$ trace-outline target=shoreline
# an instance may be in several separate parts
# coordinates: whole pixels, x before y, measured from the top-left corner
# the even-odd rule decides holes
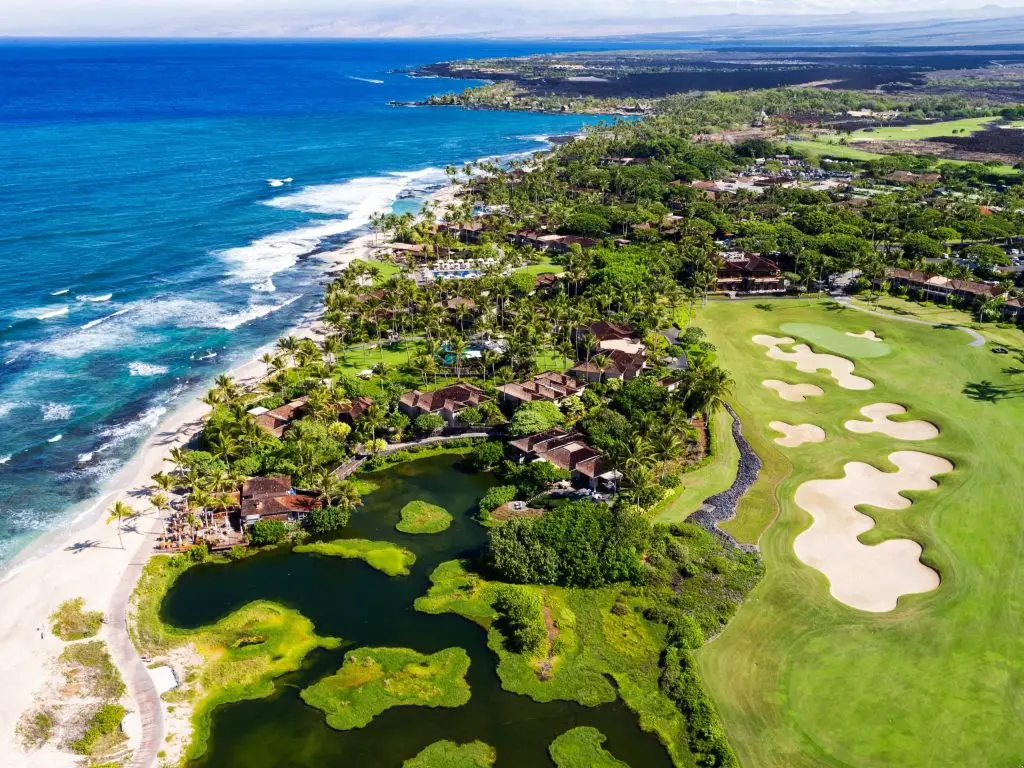
[[[142,568],[152,555],[156,535],[162,531],[162,518],[148,504],[152,475],[166,466],[164,459],[174,447],[187,445],[200,431],[210,407],[199,399],[214,376],[228,373],[243,387],[250,387],[266,376],[266,368],[259,358],[274,347],[272,341],[257,348],[247,360],[226,371],[215,371],[168,412],[122,467],[69,521],[30,542],[0,570],[0,645],[6,650],[0,660],[0,765],[40,768],[70,768],[79,764],[81,758],[50,744],[28,754],[17,743],[15,731],[21,715],[35,706],[59,703],[60,678],[53,663],[66,645],[49,632],[49,617],[61,602],[82,596],[88,610],[104,611],[105,620],[97,638],[105,641],[128,687],[125,702],[132,725],[127,745],[146,766],[164,746],[166,706],[154,693],[145,668],[128,637],[125,619],[127,604]],[[310,255],[323,262],[323,275],[328,279],[356,259],[372,258],[377,235],[366,231],[339,247]],[[116,498],[127,501],[139,514],[124,525],[121,546],[116,527],[105,522],[103,513]],[[448,184],[423,196],[423,203],[433,202],[440,217],[455,200],[459,187]],[[321,320],[319,310],[282,334],[317,339]],[[150,755],[139,754],[140,746]]]

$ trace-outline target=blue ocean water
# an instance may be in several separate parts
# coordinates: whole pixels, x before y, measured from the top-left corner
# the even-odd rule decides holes
[[[40,533],[69,524],[176,403],[317,308],[325,264],[309,254],[363,229],[371,214],[444,183],[443,165],[541,149],[539,136],[578,129],[584,121],[576,117],[387,107],[388,100],[413,100],[466,84],[391,74],[397,68],[452,58],[529,53],[558,46],[527,43],[149,43],[49,42],[0,44],[0,428],[0,566]]]

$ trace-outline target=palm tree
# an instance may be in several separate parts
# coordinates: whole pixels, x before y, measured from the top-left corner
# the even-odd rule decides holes
[[[263,355],[260,360],[267,368],[264,378],[269,377],[274,370],[276,365],[279,361],[278,357],[268,352]]]
[[[150,501],[154,509],[161,513],[170,508],[170,501],[168,495],[160,490],[151,495]]]
[[[177,481],[171,476],[161,471],[153,474],[151,478],[158,488],[165,493],[173,491],[177,484]]]
[[[176,471],[181,474],[187,464],[188,450],[180,446],[175,446],[170,449],[167,457],[164,458],[164,461],[170,461],[174,466]]]
[[[231,456],[237,452],[238,447],[238,443],[231,435],[224,431],[220,431],[213,435],[209,441],[210,446],[215,454],[224,460],[226,464],[230,467]]]
[[[130,505],[123,501],[117,500],[108,511],[107,524],[115,523],[117,527],[117,531],[120,547],[124,549],[122,534],[122,529],[123,521],[135,516],[136,512]]]
[[[662,430],[654,434],[653,439],[653,450],[652,457],[661,463],[660,474],[659,480],[663,480],[665,476],[668,463],[678,457],[682,450],[682,443],[676,435],[670,431]]]

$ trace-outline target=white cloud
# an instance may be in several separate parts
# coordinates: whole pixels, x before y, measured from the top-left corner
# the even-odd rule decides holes
[[[532,35],[610,32],[612,24],[625,34],[643,31],[664,32],[685,28],[701,17],[734,14],[743,18],[771,20],[784,15],[796,21],[819,15],[894,13],[908,19],[915,13],[936,14],[978,10],[977,0],[819,0],[549,0],[310,0],[44,0],[0,0],[0,35],[260,36],[333,37],[362,36],[412,36],[465,34]],[[1023,8],[1024,0],[998,0],[1002,8]]]

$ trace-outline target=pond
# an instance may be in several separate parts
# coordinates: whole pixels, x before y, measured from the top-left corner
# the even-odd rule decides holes
[[[393,541],[415,552],[417,560],[409,576],[390,578],[360,561],[275,551],[225,565],[201,565],[184,572],[165,600],[162,617],[169,623],[190,628],[210,624],[252,600],[269,599],[298,610],[314,622],[318,634],[343,638],[345,645],[339,650],[313,652],[300,671],[276,680],[276,692],[269,698],[227,705],[214,712],[208,752],[190,765],[221,768],[260,768],[264,766],[376,766],[395,768],[433,742],[446,738],[461,743],[479,739],[497,749],[497,766],[551,766],[546,749],[560,733],[582,724],[596,727],[608,737],[605,748],[635,768],[672,768],[667,752],[654,735],[640,730],[636,716],[619,701],[594,708],[558,701],[545,704],[502,690],[496,671],[496,657],[486,646],[486,634],[480,626],[455,615],[428,615],[414,611],[412,602],[428,590],[430,572],[443,561],[476,555],[486,542],[486,530],[473,519],[477,502],[494,480],[492,476],[461,471],[456,455],[414,461],[371,476],[380,486],[354,515],[344,537]],[[341,732],[327,727],[323,713],[304,704],[298,692],[339,668],[345,652],[359,646],[407,647],[428,654],[453,646],[465,648],[472,662],[466,679],[472,692],[470,702],[459,708],[396,707],[374,718],[365,728]],[[441,534],[406,535],[394,530],[403,505],[418,498],[444,507],[455,517],[449,529]]]

